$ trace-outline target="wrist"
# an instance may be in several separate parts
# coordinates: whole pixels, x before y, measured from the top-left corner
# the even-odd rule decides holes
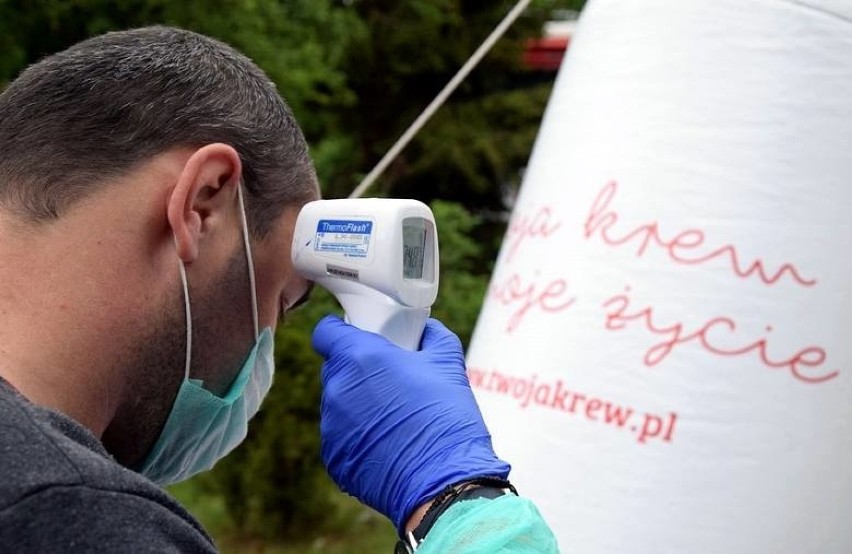
[[[414,530],[422,521],[429,508],[433,505],[435,498],[417,507],[407,521],[404,527],[404,532],[406,535],[414,531]]]
[[[376,509],[390,518],[399,534],[405,533],[412,519],[421,519],[424,506],[449,494],[452,489],[482,478],[504,481],[512,470],[510,465],[496,457],[490,443],[490,436],[469,439],[458,445],[449,452],[443,451],[439,456],[426,452],[429,458],[411,467],[401,468],[400,473],[395,473],[388,481],[398,485],[385,494],[384,505]]]
[[[494,499],[509,493],[517,495],[517,491],[507,480],[493,477],[483,477],[455,483],[446,487],[442,492],[431,500],[418,506],[406,522],[404,528],[400,530],[400,539],[395,552],[413,552],[442,515],[456,502],[478,498]]]

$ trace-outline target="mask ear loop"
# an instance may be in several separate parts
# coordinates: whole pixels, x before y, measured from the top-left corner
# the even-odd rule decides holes
[[[190,370],[191,355],[192,343],[192,325],[191,312],[188,288],[188,284],[184,262],[179,259],[179,267],[183,290],[183,294],[185,302],[186,332],[185,376],[185,380],[189,380]]]
[[[255,334],[255,338],[259,337],[258,313],[256,285],[254,268],[249,239],[246,211],[244,203],[242,182],[238,186],[238,200],[240,209],[242,233],[247,257],[252,305],[252,312]]]

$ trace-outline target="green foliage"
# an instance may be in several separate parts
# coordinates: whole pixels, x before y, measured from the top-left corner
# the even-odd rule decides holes
[[[373,165],[444,86],[514,4],[514,0],[483,2],[464,0],[360,0],[352,4],[370,33],[353,35],[351,45],[343,61],[349,87],[358,102],[340,110],[340,127],[353,135],[358,148],[351,151],[348,159],[338,159],[335,168],[322,168],[325,193],[330,196],[344,196],[355,186],[357,179]],[[516,23],[451,98],[449,102],[393,164],[377,184],[373,194],[417,198],[426,202],[439,198],[461,201],[469,210],[504,209],[499,183],[517,184],[517,169],[525,163],[546,99],[548,86],[533,94],[528,93],[529,76],[520,66],[521,52],[525,39],[538,33],[545,18],[560,1],[541,0]],[[512,141],[503,139],[510,134],[517,134]],[[506,118],[520,120],[507,125]]]
[[[203,525],[215,538],[217,546],[223,554],[372,554],[393,551],[393,546],[396,541],[396,532],[391,523],[377,513],[359,503],[353,498],[336,493],[332,497],[330,503],[331,507],[321,526],[310,526],[302,530],[297,537],[278,537],[273,539],[249,536],[234,525],[227,515],[223,497],[202,488],[196,479],[170,487],[170,492],[183,504],[190,507]]]
[[[417,141],[412,144],[407,155],[407,172],[394,185],[393,196],[416,197],[427,201],[437,198],[458,200],[470,209],[480,212],[484,210],[497,211],[503,210],[502,189],[516,189],[520,184],[519,168],[525,166],[551,87],[550,82],[516,90],[493,92],[474,99],[467,99],[448,105],[423,131]],[[494,252],[487,252],[490,260]]]
[[[431,313],[458,334],[464,345],[468,345],[489,279],[490,267],[480,265],[483,246],[472,237],[471,233],[481,221],[479,217],[472,214],[459,204],[443,201],[434,201],[431,205],[438,229],[441,266],[439,295]]]

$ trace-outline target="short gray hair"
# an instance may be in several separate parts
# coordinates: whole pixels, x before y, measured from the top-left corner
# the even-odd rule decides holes
[[[318,195],[316,175],[302,131],[273,83],[252,61],[226,44],[189,31],[160,26],[110,33],[83,41],[26,69],[0,96],[0,205],[34,221],[54,220],[77,201],[92,193],[107,180],[129,171],[136,164],[175,147],[198,147],[218,141],[233,146],[241,156],[249,223],[253,235],[263,237],[286,205],[300,205]]]

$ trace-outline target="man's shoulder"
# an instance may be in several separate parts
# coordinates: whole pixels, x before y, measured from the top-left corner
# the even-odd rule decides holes
[[[117,463],[87,429],[61,414],[31,404],[0,378],[0,523],[11,535],[0,534],[0,547],[12,539],[19,541],[51,538],[29,533],[22,526],[38,521],[45,523],[62,520],[64,527],[59,535],[100,529],[101,534],[117,533],[123,529],[145,532],[145,521],[156,527],[146,532],[155,534],[162,532],[181,537],[195,550],[212,551],[212,544],[198,523],[174,500],[154,483]]]
[[[36,491],[56,485],[63,486],[91,485],[108,486],[116,485],[123,480],[120,474],[125,470],[109,456],[94,436],[79,424],[55,412],[31,404],[0,379],[0,511]]]
[[[180,518],[168,506],[137,493],[112,489],[101,489],[87,485],[54,485],[35,491],[4,510],[0,510],[0,551],[26,554],[48,552],[102,553],[115,552],[198,553],[211,554],[216,552],[213,542],[191,518]]]

